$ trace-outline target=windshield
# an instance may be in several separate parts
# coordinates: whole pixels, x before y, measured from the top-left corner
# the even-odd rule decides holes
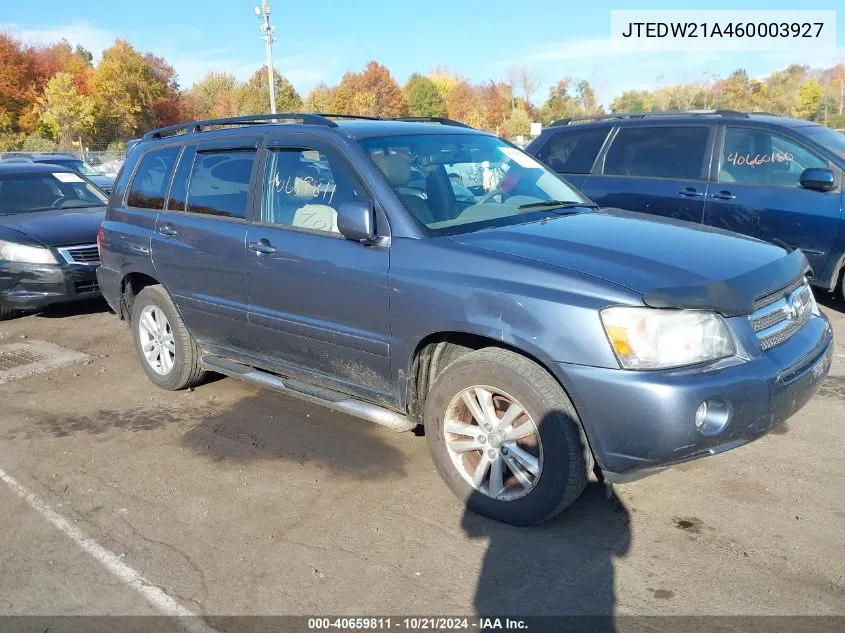
[[[385,175],[408,210],[429,229],[437,233],[455,233],[492,226],[534,220],[538,214],[546,216],[568,206],[591,205],[555,174],[528,155],[496,137],[472,134],[431,134],[363,139],[361,144]]]
[[[835,154],[840,158],[845,160],[845,133],[839,132],[830,128],[818,125],[800,127],[801,132]]]
[[[86,162],[80,159],[60,159],[51,159],[48,161],[41,161],[66,167],[86,176],[91,176],[102,175],[100,171],[97,170]]]
[[[83,207],[102,206],[107,203],[107,199],[98,189],[75,173],[64,172],[40,173],[0,175],[0,215],[7,215],[30,212]]]

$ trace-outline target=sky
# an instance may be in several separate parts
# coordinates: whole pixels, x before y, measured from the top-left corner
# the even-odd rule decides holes
[[[431,0],[426,3],[377,0],[324,0],[314,4],[277,0],[272,3],[271,22],[275,26],[274,67],[290,79],[302,96],[317,83],[335,84],[347,70],[359,70],[372,58],[386,65],[401,84],[414,72],[425,73],[437,66],[447,66],[473,81],[501,80],[511,65],[532,66],[543,81],[532,101],[543,102],[549,86],[565,76],[588,79],[595,86],[601,102],[609,105],[612,96],[628,89],[653,88],[664,83],[701,80],[705,73],[723,77],[741,66],[753,77],[763,77],[794,62],[821,68],[845,59],[845,11],[837,15],[837,51],[806,53],[653,52],[617,53],[609,45],[611,9],[701,9],[702,3],[664,2],[576,2],[569,0]],[[264,63],[266,54],[251,0],[27,0],[0,0],[0,30],[9,31],[30,42],[49,43],[63,38],[92,50],[96,58],[119,36],[140,50],[164,57],[176,68],[181,87],[188,87],[210,70],[226,70],[243,80]],[[784,0],[752,2],[709,0],[707,9],[796,9],[798,4]],[[804,8],[835,9],[842,3],[824,0]]]

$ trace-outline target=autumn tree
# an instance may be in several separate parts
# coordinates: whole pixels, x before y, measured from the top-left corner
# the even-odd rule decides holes
[[[201,79],[193,84],[186,94],[193,100],[192,108],[196,109],[200,114],[199,118],[216,117],[226,116],[228,114],[214,112],[214,107],[221,93],[233,93],[238,85],[234,75],[228,72],[222,72],[210,71]]]
[[[410,77],[404,88],[404,92],[408,105],[408,110],[411,115],[418,116],[445,116],[447,112],[445,99],[439,93],[436,86],[430,79],[414,72]]]
[[[444,66],[437,66],[430,71],[427,77],[434,85],[444,102],[448,101],[451,90],[462,80],[456,71]]]
[[[0,33],[0,124],[4,125],[8,131],[16,131],[21,127],[19,119],[26,109],[34,105],[37,94],[35,87],[35,65],[31,49],[27,48],[17,39],[6,33]]]
[[[320,83],[309,91],[303,104],[303,110],[307,112],[324,113],[329,113],[331,97],[331,91],[325,84]]]
[[[270,111],[270,96],[267,65],[254,72],[248,80],[239,87],[238,104],[239,114],[262,114]],[[275,106],[277,112],[296,112],[302,109],[303,101],[289,80],[274,69]]]
[[[48,82],[39,101],[40,121],[62,148],[69,148],[74,140],[80,136],[87,135],[93,128],[95,122],[93,98],[88,95],[80,94],[74,84],[74,76],[68,72],[57,72]]]
[[[176,90],[175,73],[164,61],[151,55],[143,56],[126,41],[118,39],[113,46],[105,51],[91,78],[91,90],[94,100],[98,131],[110,138],[130,138],[156,126],[163,116],[170,116],[170,104]]]
[[[387,68],[371,60],[361,73],[347,72],[332,93],[329,104],[331,112],[350,114],[357,114],[390,118],[407,114],[407,103],[403,92]]]

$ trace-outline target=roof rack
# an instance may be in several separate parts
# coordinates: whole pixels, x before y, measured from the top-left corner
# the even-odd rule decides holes
[[[612,113],[597,115],[577,116],[559,119],[554,122],[548,127],[568,125],[573,122],[584,121],[594,121],[610,119],[624,119],[666,116],[691,115],[715,115],[732,118],[748,118],[749,114],[739,111],[724,109],[716,110],[663,111],[649,112]]]
[[[470,128],[471,126],[459,121],[445,117],[429,116],[409,116],[405,117],[397,117],[387,120],[407,122],[423,122],[438,123],[442,125],[453,126],[457,127]]]
[[[342,119],[357,120],[382,120],[377,117],[364,115],[347,114],[339,113],[315,113],[314,114],[322,117],[331,119],[332,118]]]
[[[168,126],[152,130],[144,134],[142,138],[144,141],[163,138],[163,137],[183,133],[198,133],[205,127],[213,126],[244,125],[274,123],[284,120],[299,121],[304,124],[321,125],[331,127],[336,127],[336,123],[319,114],[298,113],[285,113],[253,115],[196,121],[188,123]]]
[[[180,134],[197,133],[210,126],[229,126],[277,123],[284,120],[298,121],[304,124],[319,125],[330,127],[337,127],[336,123],[330,119],[382,120],[416,122],[430,122],[459,127],[469,128],[470,126],[458,121],[443,117],[399,117],[387,119],[363,115],[332,113],[286,113],[250,115],[225,118],[203,120],[168,126],[151,130],[143,135],[142,140],[147,141]]]

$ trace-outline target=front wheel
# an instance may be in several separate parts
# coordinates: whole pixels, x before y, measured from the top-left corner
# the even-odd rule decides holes
[[[456,495],[477,513],[513,525],[534,525],[549,519],[568,507],[583,491],[593,461],[572,403],[558,383],[539,364],[512,352],[496,348],[485,348],[460,357],[439,375],[426,399],[424,418],[426,437],[435,463],[442,477]]]
[[[132,329],[136,352],[143,368],[150,380],[160,387],[170,390],[179,390],[197,385],[203,380],[205,373],[199,365],[199,353],[196,343],[181,318],[174,304],[162,286],[154,285],[142,289],[135,299],[132,309]]]

